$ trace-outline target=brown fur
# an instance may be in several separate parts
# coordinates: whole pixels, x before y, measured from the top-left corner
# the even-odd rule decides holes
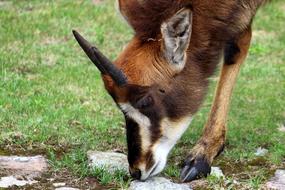
[[[201,83],[197,86],[206,86],[208,77],[212,75],[221,57],[221,52],[226,42],[243,32],[251,23],[251,21],[256,12],[257,8],[265,1],[261,0],[245,0],[238,3],[234,0],[225,1],[221,0],[206,1],[202,0],[160,0],[152,1],[148,0],[137,2],[137,0],[120,0],[119,3],[121,11],[135,31],[136,35],[131,41],[116,61],[115,64],[124,71],[127,76],[130,83],[142,86],[149,86],[160,81],[164,81],[165,85],[169,78],[174,86],[181,86],[185,80],[189,83],[194,83],[199,80]],[[180,9],[185,6],[192,7],[193,13],[193,28],[191,40],[188,52],[188,60],[185,69],[173,81],[172,76],[176,74],[170,69],[168,64],[161,57],[161,40],[160,27],[162,23]],[[114,87],[111,80],[107,81],[108,90]],[[186,88],[190,86],[189,92],[195,88],[191,85],[185,85]],[[149,39],[155,39],[154,41]]]
[[[239,1],[231,0],[226,1],[220,0],[212,0],[208,1],[202,0],[158,0],[154,1],[146,0],[138,2],[137,0],[119,0],[119,4],[121,12],[136,32],[136,36],[143,40],[146,40],[150,38],[156,38],[159,33],[160,35],[160,27],[163,21],[167,20],[171,16],[180,9],[186,7],[190,7],[193,9],[196,28],[199,29],[205,28],[207,31],[221,29],[229,34],[238,32],[242,29],[245,29],[255,14],[258,7],[264,3],[264,0],[243,0]]]
[[[220,78],[216,91],[216,93],[208,121],[205,125],[203,135],[196,146],[192,150],[191,154],[196,156],[200,154],[204,155],[210,164],[219,151],[220,148],[224,146],[226,129],[226,123],[227,115],[229,108],[230,98],[232,94],[233,88],[235,83],[241,66],[245,59],[248,52],[249,47],[251,38],[251,29],[248,29],[240,36],[235,40],[236,44],[240,51],[234,57],[234,63],[229,65],[225,62],[223,66],[221,71]]]
[[[225,127],[230,98],[239,69],[246,56],[250,40],[250,34],[249,29],[253,18],[257,10],[265,1],[261,0],[208,0],[140,0],[119,0],[120,10],[135,32],[135,36],[115,62],[116,66],[122,70],[128,79],[128,86],[118,87],[108,75],[103,77],[106,88],[117,103],[130,102],[133,107],[137,109],[151,120],[151,139],[154,144],[162,135],[158,124],[164,117],[174,121],[196,113],[202,102],[208,86],[208,79],[214,72],[225,50],[227,63],[223,67],[214,102],[210,116],[201,139],[191,152],[192,156],[204,156],[210,164],[225,141]],[[190,8],[193,14],[192,33],[190,43],[187,52],[187,60],[184,69],[179,73],[172,69],[162,55],[163,44],[160,29],[161,24],[182,8]],[[131,169],[137,166],[131,164],[143,160],[148,160],[152,163],[151,153],[142,157],[142,152],[137,151],[129,158]],[[138,135],[133,135],[132,139],[128,140],[128,146],[134,148],[134,142],[140,142]],[[132,130],[127,125],[127,133]],[[228,46],[232,41],[234,46]]]

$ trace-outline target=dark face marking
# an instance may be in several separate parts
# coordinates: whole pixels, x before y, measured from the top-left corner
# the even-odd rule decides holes
[[[151,124],[149,128],[151,137],[151,143],[154,143],[161,137],[160,124],[161,119],[167,116],[165,113],[165,104],[161,100],[166,99],[165,92],[166,91],[161,92],[162,90],[161,88],[153,87],[147,87],[147,91],[144,87],[140,87],[133,91],[138,93],[136,95],[132,94],[130,98],[130,102],[133,107],[139,110],[140,113],[144,115],[150,120]]]
[[[157,94],[164,95],[159,89],[155,89],[151,87],[140,87],[130,86],[129,88],[132,93],[127,93],[129,102],[124,104],[120,103],[118,104],[125,116],[127,134],[128,152],[128,159],[131,173],[141,167],[144,172],[145,176],[147,171],[155,171],[154,168],[155,163],[152,147],[161,137],[160,124],[159,124],[163,116],[163,109],[159,99],[162,97],[157,97]]]
[[[139,126],[133,119],[129,118],[126,115],[125,119],[126,123],[126,131],[128,150],[128,160],[130,167],[133,167],[136,163],[136,162],[140,160],[142,152],[141,147],[141,138],[139,134]]]
[[[160,137],[160,131],[159,122],[161,119],[160,110],[164,110],[156,106],[158,102],[154,100],[154,96],[153,92],[149,91],[145,91],[145,88],[141,87],[132,88],[132,92],[129,97],[130,102],[130,106],[137,110],[140,114],[144,115],[150,122],[150,126],[140,126],[134,119],[129,116],[134,113],[127,113],[123,110],[122,110],[125,116],[127,134],[128,152],[128,157],[129,163],[131,168],[135,168],[141,163],[145,163],[146,170],[150,169],[153,166],[154,162],[153,158],[153,154],[151,150],[142,150],[143,144],[148,142],[142,142],[145,141],[149,141],[146,139],[142,139],[141,133],[149,134],[148,138],[150,139],[150,144],[155,143]]]

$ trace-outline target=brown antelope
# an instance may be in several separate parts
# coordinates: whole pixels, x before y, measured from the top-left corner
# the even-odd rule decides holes
[[[89,43],[77,32],[73,31],[75,37],[84,51],[101,72],[106,89],[125,116],[129,169],[131,176],[136,179],[144,180],[161,172],[166,164],[168,154],[190,124],[193,117],[199,108],[207,91],[208,79],[214,72],[219,62],[223,59],[223,65],[208,121],[205,125],[203,135],[191,151],[184,162],[181,174],[181,181],[190,181],[209,174],[213,160],[223,149],[226,135],[226,121],[231,94],[240,68],[246,57],[250,45],[252,20],[258,9],[266,0],[133,0],[119,0],[119,10],[134,31],[134,36],[127,46],[119,56],[116,61],[112,62],[105,57],[97,48]]]

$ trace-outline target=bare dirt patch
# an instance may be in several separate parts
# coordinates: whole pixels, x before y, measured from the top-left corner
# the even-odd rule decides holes
[[[56,65],[57,60],[57,56],[53,54],[46,54],[41,57],[42,61],[41,61],[43,65],[45,65],[51,67],[55,65]]]
[[[276,35],[274,32],[270,32],[263,30],[253,30],[252,36],[253,42],[257,41],[258,42],[262,42],[267,41],[271,39],[274,39]]]
[[[48,36],[44,38],[41,40],[41,43],[44,45],[55,45],[64,43],[68,41],[69,40],[71,39],[69,37],[57,38],[50,36]]]
[[[59,169],[55,170],[47,165],[48,161],[42,156],[36,156],[28,157],[22,156],[18,157],[13,155],[14,156],[0,156],[0,176],[2,177],[0,183],[5,188],[5,182],[9,182],[16,185],[10,186],[9,185],[9,189],[19,189],[19,185],[23,189],[56,189],[55,184],[64,184],[63,188],[64,187],[69,187],[81,189],[107,189],[99,185],[99,183],[96,178],[92,177],[88,177],[82,178],[74,175],[66,169]],[[6,151],[1,151],[0,153],[7,155],[10,153]]]
[[[281,10],[285,11],[285,4],[281,6]]]
[[[67,85],[65,88],[66,90],[74,94],[75,95],[82,97],[86,96],[85,95],[85,93],[84,89],[78,86],[74,85]]]
[[[97,5],[103,2],[103,0],[92,0],[92,3],[96,5]]]
[[[28,185],[30,184],[21,187],[22,190],[32,190],[30,189],[37,190],[41,190],[45,189],[50,190],[48,189],[54,190],[55,188],[54,184],[57,183],[64,183],[64,187],[69,187],[81,189],[93,189],[95,190],[108,189],[108,188],[100,186],[98,182],[95,178],[91,177],[81,178],[75,176],[70,173],[69,171],[63,169],[59,171],[49,171],[44,174],[40,177],[33,179],[39,182]],[[15,186],[13,186],[8,189],[14,190],[15,189],[19,189],[19,187]]]
[[[32,68],[26,65],[21,65],[14,67],[12,70],[13,72],[24,75],[29,74],[34,74],[34,72]]]
[[[12,2],[8,1],[0,1],[0,10],[2,8],[6,8],[12,5]]]

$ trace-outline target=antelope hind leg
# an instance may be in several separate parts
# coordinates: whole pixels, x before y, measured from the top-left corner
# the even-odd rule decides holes
[[[215,96],[209,116],[208,120],[204,128],[203,135],[191,151],[188,157],[184,162],[183,167],[181,173],[181,179],[183,182],[190,181],[206,176],[211,172],[211,165],[214,158],[219,155],[222,151],[224,147],[226,131],[226,120],[229,107],[230,99],[234,85],[236,81],[240,68],[246,57],[249,48],[251,37],[251,29],[249,28],[244,32],[237,38],[233,40],[228,42],[225,47],[224,63],[222,67],[218,84],[216,90]]]

